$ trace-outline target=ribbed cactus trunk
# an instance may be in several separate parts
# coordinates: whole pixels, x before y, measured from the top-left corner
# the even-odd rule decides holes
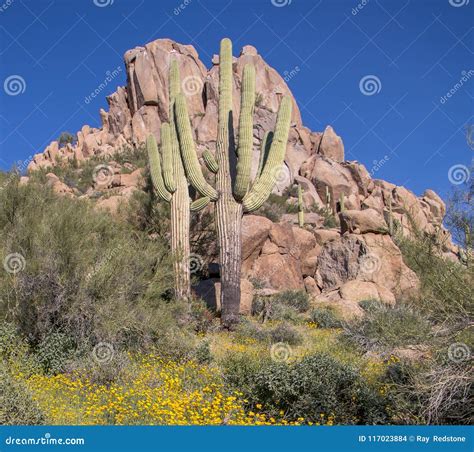
[[[174,115],[174,106],[176,97],[180,92],[180,80],[177,62],[172,60],[170,67],[169,90],[169,100],[170,104],[169,115],[169,123],[161,124],[161,157],[154,136],[150,135],[147,140],[147,146],[152,179],[155,190],[159,197],[170,203],[171,211],[171,249],[173,260],[174,281],[175,295],[177,299],[186,300],[191,297],[191,286],[189,262],[190,258],[190,200],[188,190],[188,185],[181,157]]]
[[[174,116],[174,105],[176,97],[180,91],[180,79],[177,62],[173,61],[170,67],[169,92],[169,114],[171,138],[172,160],[172,166],[176,189],[172,195],[171,204],[171,223],[172,227],[171,244],[173,256],[176,295],[178,299],[189,299],[191,295],[190,267],[190,233],[189,229],[190,221],[190,201],[188,187],[188,183],[185,174],[181,158]]]
[[[219,70],[220,77],[219,82],[219,104],[218,133],[216,145],[216,158],[218,166],[216,177],[216,187],[219,197],[216,203],[216,220],[220,259],[221,287],[220,297],[222,325],[226,328],[230,328],[238,322],[240,304],[241,256],[241,234],[243,210],[242,205],[236,201],[233,195],[233,188],[232,183],[237,175],[231,173],[231,159],[235,160],[235,151],[232,133],[233,122],[232,111],[232,87],[233,83],[232,66],[232,50],[230,41],[226,40],[222,43],[220,55]]]
[[[241,233],[243,212],[250,213],[260,208],[271,193],[284,160],[291,120],[291,100],[287,95],[282,98],[278,114],[274,133],[266,134],[263,142],[260,162],[256,178],[251,185],[251,169],[253,138],[253,114],[255,102],[255,68],[251,65],[246,65],[242,74],[241,102],[237,153],[235,148],[232,109],[232,92],[233,82],[232,59],[232,45],[230,40],[226,38],[221,41],[219,68],[219,104],[218,127],[215,158],[209,151],[204,151],[203,160],[210,171],[216,174],[216,184],[215,188],[209,184],[203,176],[196,150],[185,97],[182,93],[176,97],[175,108],[175,115],[181,155],[188,180],[202,197],[191,204],[191,210],[198,210],[206,206],[211,201],[216,203],[215,216],[220,258],[221,288],[220,296],[221,308],[221,322],[224,328],[232,329],[239,321],[242,245]]]

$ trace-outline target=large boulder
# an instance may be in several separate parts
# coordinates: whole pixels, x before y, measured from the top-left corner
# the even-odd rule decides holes
[[[378,233],[387,233],[387,225],[382,215],[374,209],[366,209],[364,210],[345,210],[339,214],[341,226],[341,233],[343,234],[347,232],[352,233],[364,234],[369,232]]]
[[[320,282],[322,291],[338,288],[347,282],[353,280],[372,282],[389,290],[393,295],[406,297],[416,292],[419,286],[419,282],[415,273],[405,265],[399,249],[388,235],[368,233],[364,235],[347,234],[336,240],[325,243],[319,256],[316,280]]]

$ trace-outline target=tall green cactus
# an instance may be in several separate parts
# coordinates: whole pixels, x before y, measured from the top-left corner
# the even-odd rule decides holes
[[[299,184],[298,187],[298,219],[299,227],[303,228],[304,224],[304,213],[303,194],[303,190]]]
[[[242,217],[244,212],[251,212],[261,207],[273,190],[278,172],[283,164],[287,144],[290,125],[292,104],[288,96],[283,97],[279,110],[274,134],[266,134],[262,148],[261,165],[251,186],[251,172],[253,129],[253,113],[255,102],[255,70],[250,64],[244,67],[242,78],[240,119],[237,150],[234,149],[233,138],[232,94],[233,84],[232,57],[232,44],[228,38],[221,40],[219,67],[219,99],[218,126],[215,159],[206,152],[202,156],[209,169],[216,174],[216,188],[212,187],[205,179],[196,153],[185,97],[182,93],[176,97],[175,115],[183,163],[189,181],[198,192],[205,198],[204,202],[214,201],[216,205],[216,221],[220,258],[221,284],[221,322],[224,327],[231,328],[237,323],[240,308],[241,260],[241,239]]]
[[[149,159],[151,176],[156,193],[164,200],[171,203],[171,247],[173,258],[176,298],[181,299],[187,299],[191,296],[190,275],[189,263],[190,259],[190,245],[189,236],[190,210],[198,210],[204,206],[197,207],[190,204],[188,185],[181,158],[174,117],[174,106],[176,98],[180,91],[180,79],[177,61],[172,61],[170,66],[169,87],[169,123],[162,123],[161,130],[161,159],[155,137],[151,134],[147,140],[147,147]]]

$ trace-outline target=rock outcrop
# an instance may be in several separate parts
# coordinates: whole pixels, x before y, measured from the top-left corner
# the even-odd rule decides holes
[[[256,281],[270,293],[290,289],[306,290],[317,303],[331,303],[342,308],[347,315],[362,314],[357,302],[363,299],[378,299],[388,303],[416,291],[419,284],[415,274],[404,264],[400,251],[389,234],[389,222],[400,234],[411,235],[414,228],[439,237],[446,257],[456,259],[458,251],[442,222],[447,209],[441,198],[429,189],[420,198],[406,188],[373,178],[360,162],[345,161],[343,142],[330,125],[322,132],[313,132],[303,125],[296,101],[292,96],[294,108],[284,167],[279,175],[275,192],[281,194],[297,183],[304,189],[306,230],[297,226],[296,214],[285,214],[279,224],[261,216],[247,215],[243,222],[243,312],[249,312],[252,298],[252,281]],[[98,129],[85,125],[77,134],[77,143],[61,147],[55,140],[41,154],[36,154],[29,167],[31,171],[73,161],[77,164],[94,156],[106,157],[143,144],[148,134],[153,133],[159,141],[160,124],[168,120],[168,69],[171,58],[178,61],[198,151],[215,148],[217,117],[219,56],[214,56],[209,71],[203,64],[193,46],[180,44],[168,39],[160,39],[126,52],[124,56],[128,86],[119,88],[107,98],[109,110],[100,112],[102,126]],[[234,60],[234,98],[233,119],[236,127],[239,119],[241,77],[244,65],[251,62],[255,67],[257,97],[254,115],[254,172],[258,165],[260,144],[266,131],[273,129],[281,96],[292,94],[283,78],[263,60],[254,47],[246,45]],[[114,211],[135,191],[143,188],[141,168],[123,168],[109,160],[107,167],[110,177],[95,182],[83,196],[94,197],[97,190],[109,194],[97,200],[97,207]],[[69,196],[80,195],[53,174],[47,174],[48,183],[57,193]],[[214,296],[219,289],[219,279],[214,277],[200,283],[199,293]],[[338,226],[331,229],[323,228],[325,208],[331,211]]]

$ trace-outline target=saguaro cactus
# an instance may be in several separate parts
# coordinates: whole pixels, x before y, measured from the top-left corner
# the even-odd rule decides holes
[[[299,227],[303,228],[304,224],[304,212],[303,195],[303,191],[300,185],[298,185],[298,219]]]
[[[238,145],[236,151],[233,140],[232,93],[233,80],[232,65],[232,45],[229,39],[221,40],[219,67],[219,101],[218,126],[215,159],[210,152],[203,153],[203,159],[210,170],[216,174],[216,188],[212,187],[204,178],[195,149],[187,108],[186,100],[183,94],[176,96],[175,115],[182,158],[188,180],[203,197],[201,202],[205,204],[212,201],[216,203],[216,225],[219,248],[221,276],[221,320],[224,327],[231,328],[237,323],[240,305],[241,261],[241,239],[242,217],[244,212],[251,212],[261,207],[270,194],[275,184],[277,174],[284,160],[290,125],[292,104],[288,96],[283,97],[280,105],[274,134],[267,134],[264,139],[260,164],[255,180],[251,183],[251,170],[253,131],[253,113],[255,101],[255,68],[251,65],[246,65],[243,71],[241,93],[241,109],[239,123]]]
[[[152,180],[157,194],[164,200],[171,203],[171,247],[173,258],[176,298],[181,299],[187,299],[191,296],[189,263],[190,257],[189,226],[190,222],[190,200],[188,190],[188,185],[180,154],[180,148],[177,136],[174,114],[174,106],[176,97],[180,92],[180,79],[178,66],[176,61],[172,61],[170,65],[169,88],[169,123],[163,123],[161,127],[161,159],[155,138],[152,134],[147,138],[147,146]],[[198,210],[198,206],[193,203],[191,209]]]

